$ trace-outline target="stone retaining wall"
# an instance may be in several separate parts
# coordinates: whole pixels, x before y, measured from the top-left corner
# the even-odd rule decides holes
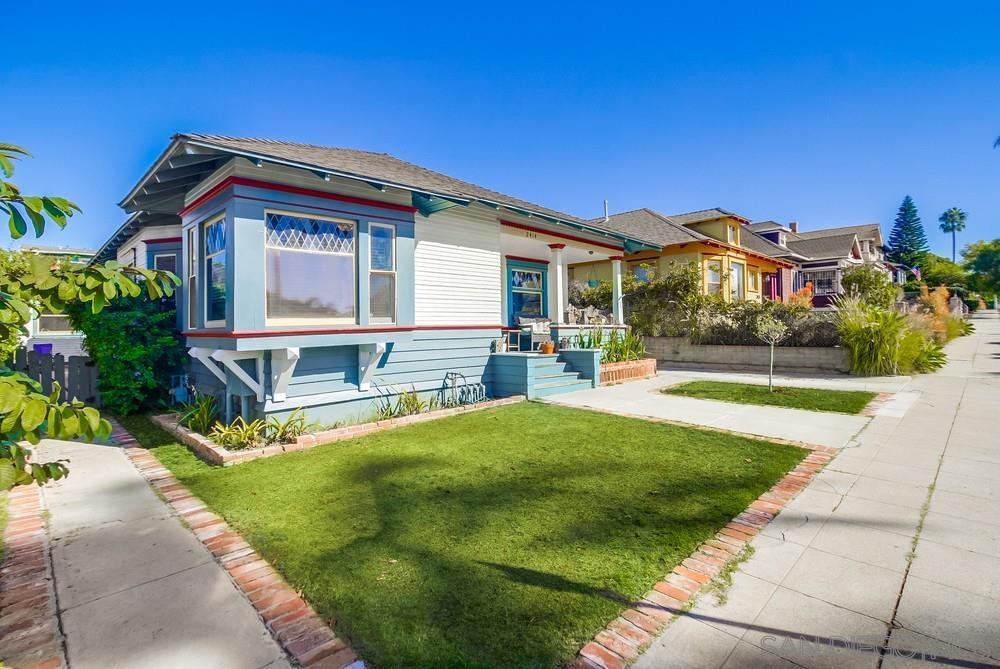
[[[647,337],[643,338],[649,355],[654,356],[663,367],[712,367],[728,369],[759,370],[767,371],[769,363],[769,346],[759,346],[697,345],[682,337]],[[775,371],[832,372],[848,373],[849,369],[848,355],[845,349],[837,347],[775,347]]]

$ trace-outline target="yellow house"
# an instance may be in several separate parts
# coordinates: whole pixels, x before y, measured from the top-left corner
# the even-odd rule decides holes
[[[661,251],[641,251],[624,257],[626,268],[641,275],[643,265],[651,265],[662,270],[672,263],[682,264],[695,263],[700,269],[705,294],[720,294],[727,300],[784,300],[789,293],[793,264],[770,256],[769,252],[782,251],[779,247],[744,227],[750,220],[719,208],[669,216],[644,208],[590,221],[596,225],[625,233],[663,247]],[[612,269],[607,260],[570,264],[569,282],[588,283],[611,279]]]

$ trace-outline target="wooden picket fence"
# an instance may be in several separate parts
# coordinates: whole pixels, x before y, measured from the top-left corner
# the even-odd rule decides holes
[[[78,399],[91,406],[100,407],[100,395],[98,389],[98,367],[88,356],[70,356],[66,358],[62,354],[50,355],[40,355],[34,351],[27,351],[23,348],[16,351],[14,359],[14,369],[39,382],[45,394],[51,394],[54,382],[58,382],[62,389],[60,400],[67,401]]]

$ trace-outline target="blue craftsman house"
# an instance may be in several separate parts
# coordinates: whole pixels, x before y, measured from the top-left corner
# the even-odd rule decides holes
[[[444,396],[453,389],[477,388],[491,396],[522,394],[534,397],[598,384],[598,355],[593,351],[565,350],[546,356],[532,350],[539,332],[563,342],[580,327],[566,323],[569,264],[610,259],[614,278],[614,325],[622,323],[620,279],[622,255],[659,246],[578,218],[455,179],[385,154],[274,141],[179,133],[121,203],[130,216],[95,257],[174,271],[184,282],[178,296],[179,324],[192,358],[189,377],[199,392],[220,395],[229,414],[282,415],[302,407],[312,420],[348,420],[369,414],[374,400],[403,389]]]

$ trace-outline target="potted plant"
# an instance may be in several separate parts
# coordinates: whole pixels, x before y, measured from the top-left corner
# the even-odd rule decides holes
[[[550,354],[554,353],[555,349],[555,342],[548,340],[540,343],[540,352],[543,354]]]

